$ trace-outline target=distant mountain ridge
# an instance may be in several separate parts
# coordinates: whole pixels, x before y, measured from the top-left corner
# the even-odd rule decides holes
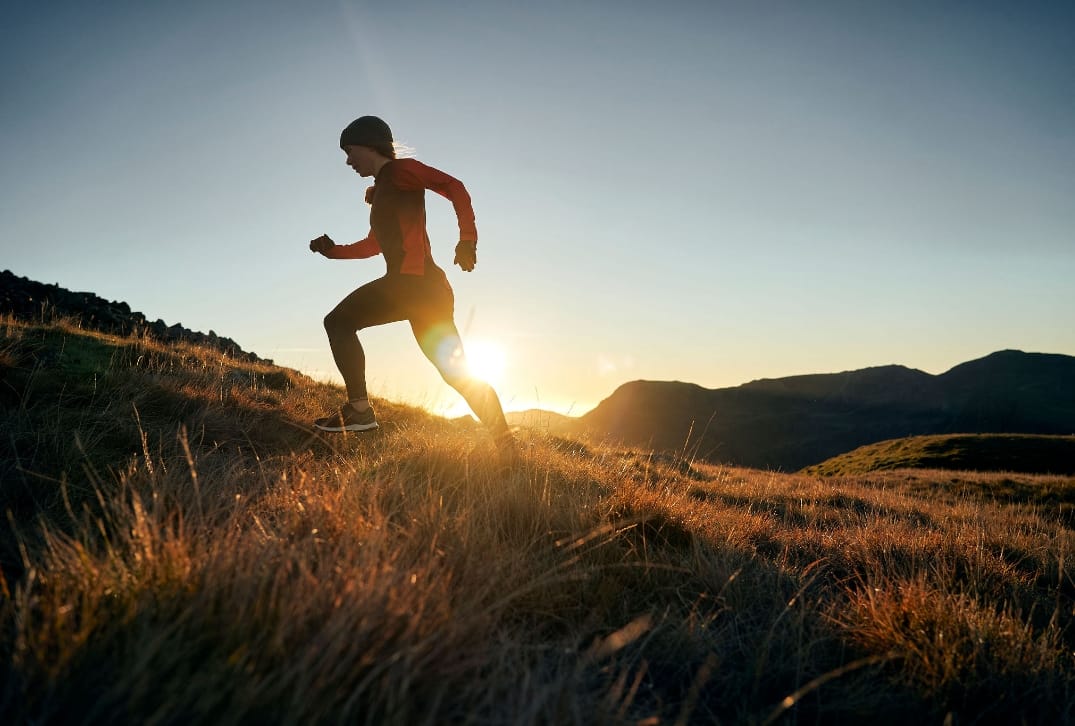
[[[1008,433],[1069,434],[1075,431],[1075,356],[1005,350],[957,366],[938,376],[895,364],[845,372],[758,380],[733,388],[709,389],[683,382],[636,381],[625,384],[574,424],[574,428],[631,445],[669,451],[691,450],[704,459],[760,468],[796,470],[870,443],[916,435],[950,433]]]
[[[121,335],[148,332],[158,339],[169,342],[184,341],[214,348],[234,358],[251,362],[272,362],[245,351],[232,339],[220,336],[210,329],[208,334],[191,330],[179,324],[168,325],[162,320],[149,321],[143,313],[132,310],[127,303],[106,300],[93,293],[71,291],[56,284],[46,284],[15,275],[8,269],[0,272],[0,313],[12,315],[21,320],[40,320],[55,316],[78,318],[85,328]]]

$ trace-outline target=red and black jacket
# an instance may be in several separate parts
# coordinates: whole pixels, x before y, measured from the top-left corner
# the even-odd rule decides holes
[[[385,163],[377,174],[372,196],[369,237],[351,244],[334,246],[325,253],[327,257],[341,259],[371,257],[383,252],[389,274],[424,275],[439,269],[433,261],[427,232],[424,193],[427,188],[451,201],[457,215],[461,240],[478,240],[470,197],[462,182],[414,159],[397,159]]]

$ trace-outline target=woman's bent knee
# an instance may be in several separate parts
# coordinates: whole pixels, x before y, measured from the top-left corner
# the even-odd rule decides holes
[[[339,311],[334,309],[325,316],[323,323],[326,331],[330,337],[337,335],[346,335],[353,334],[357,328],[347,322],[345,316],[341,315]]]

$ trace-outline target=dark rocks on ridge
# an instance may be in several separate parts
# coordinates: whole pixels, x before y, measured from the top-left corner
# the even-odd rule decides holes
[[[142,312],[132,310],[126,302],[108,301],[93,293],[71,291],[57,285],[40,283],[5,270],[0,273],[0,313],[11,315],[18,319],[43,321],[66,317],[77,319],[82,327],[123,336],[148,334],[162,341],[169,342],[181,341],[210,347],[238,360],[267,363],[273,362],[245,351],[232,339],[220,336],[211,329],[207,334],[189,329],[178,323],[169,325],[159,318],[150,322]]]

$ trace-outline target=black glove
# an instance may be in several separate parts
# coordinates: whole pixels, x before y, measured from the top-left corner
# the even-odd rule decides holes
[[[327,251],[336,246],[333,240],[332,240],[326,235],[321,235],[321,236],[311,241],[309,245],[310,250],[325,255]]]
[[[476,255],[476,241],[470,240],[462,240],[456,245],[454,263],[459,265],[465,271],[469,272],[473,270],[477,262]]]

